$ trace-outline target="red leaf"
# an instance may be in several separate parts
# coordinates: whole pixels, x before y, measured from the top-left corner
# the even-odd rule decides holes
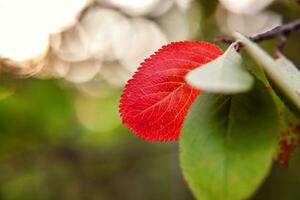
[[[200,90],[193,88],[185,83],[184,77],[189,71],[214,59],[221,55],[222,51],[215,45],[205,42],[176,42],[165,46],[149,58],[143,62],[131,80],[129,80],[122,94],[120,104],[120,111],[123,123],[128,125],[134,133],[145,140],[166,141],[172,141],[178,139],[183,122],[188,110],[192,103],[200,92]]]

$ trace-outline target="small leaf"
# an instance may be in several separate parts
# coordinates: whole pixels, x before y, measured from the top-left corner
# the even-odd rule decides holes
[[[247,93],[233,96],[227,96],[208,94],[202,94],[193,105],[186,120],[180,140],[180,160],[184,175],[192,191],[197,198],[203,200],[236,200],[247,199],[257,188],[261,183],[267,174],[272,164],[272,158],[276,151],[278,142],[279,125],[279,118],[275,104],[271,96],[263,86],[257,83],[254,89]]]
[[[193,88],[185,82],[184,77],[189,71],[199,66],[207,63],[221,55],[222,51],[215,45],[205,42],[176,42],[165,46],[149,58],[143,62],[134,76],[126,85],[120,100],[120,111],[123,123],[128,125],[132,131],[140,137],[146,140],[165,141],[177,140],[185,117],[190,106],[200,92],[200,90]]]
[[[239,40],[244,44],[245,48],[250,55],[264,70],[268,78],[269,78],[281,100],[285,102],[288,107],[297,114],[300,115],[300,96],[295,89],[289,79],[291,78],[287,74],[285,70],[268,54],[261,48],[256,44],[243,35],[239,33],[235,33],[235,37]]]
[[[233,94],[238,93],[245,92],[250,90],[253,84],[254,80],[250,73],[244,69],[242,57],[237,53],[234,47],[235,44],[232,44],[223,55],[212,61],[189,72],[186,77],[187,83],[195,87],[200,88],[205,91],[222,94]]]

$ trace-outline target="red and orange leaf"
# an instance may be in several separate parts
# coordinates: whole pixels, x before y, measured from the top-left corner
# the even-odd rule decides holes
[[[184,119],[190,106],[200,92],[200,90],[193,88],[186,83],[184,79],[185,75],[191,70],[208,62],[220,56],[223,52],[215,45],[205,42],[191,42],[175,42],[165,46],[149,58],[143,62],[131,80],[129,80],[122,94],[120,104],[120,111],[123,122],[137,135],[145,140],[160,141],[173,141],[178,139]]]

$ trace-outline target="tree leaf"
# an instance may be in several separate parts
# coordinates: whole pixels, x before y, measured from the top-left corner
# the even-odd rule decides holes
[[[128,81],[121,97],[120,106],[120,111],[123,123],[128,125],[134,133],[145,140],[168,141],[177,140],[185,117],[190,106],[201,90],[193,88],[185,82],[184,77],[189,71],[199,66],[207,63],[221,55],[222,51],[215,45],[205,42],[176,42],[165,46],[153,55],[142,64],[132,79]]]
[[[255,88],[248,93],[231,96],[225,96],[209,94],[202,94],[193,105],[185,122],[182,135],[180,139],[180,157],[183,173],[192,191],[197,198],[203,200],[239,200],[247,198],[253,193],[263,180],[268,172],[272,163],[272,157],[276,151],[278,142],[279,125],[279,119],[276,107],[270,94],[259,83],[255,83]]]
[[[226,51],[223,55],[212,61],[189,72],[186,77],[187,82],[191,85],[195,87],[200,88],[205,91],[214,93],[225,94],[234,94],[249,91],[253,85],[254,81],[253,77],[251,76],[249,72],[244,69],[242,57],[236,51],[234,47],[235,44],[232,44]]]
[[[287,74],[285,70],[269,55],[261,48],[258,45],[251,41],[243,35],[239,33],[235,33],[235,37],[239,40],[244,44],[245,48],[250,55],[264,70],[267,76],[270,80],[276,92],[283,102],[284,101],[289,108],[298,115],[300,115],[300,96],[295,89],[289,79],[291,78]]]

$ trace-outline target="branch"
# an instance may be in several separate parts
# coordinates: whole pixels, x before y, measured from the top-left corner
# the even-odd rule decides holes
[[[280,49],[283,49],[285,43],[286,43],[288,35],[292,32],[296,30],[300,29],[300,18],[295,20],[294,20],[280,26],[278,26],[266,32],[249,37],[249,39],[250,39],[255,42],[260,42],[269,39],[271,39],[279,35],[281,36],[280,43],[278,46]],[[219,37],[218,37],[213,40],[216,41],[217,41],[229,44],[230,44],[236,41],[235,40]]]

